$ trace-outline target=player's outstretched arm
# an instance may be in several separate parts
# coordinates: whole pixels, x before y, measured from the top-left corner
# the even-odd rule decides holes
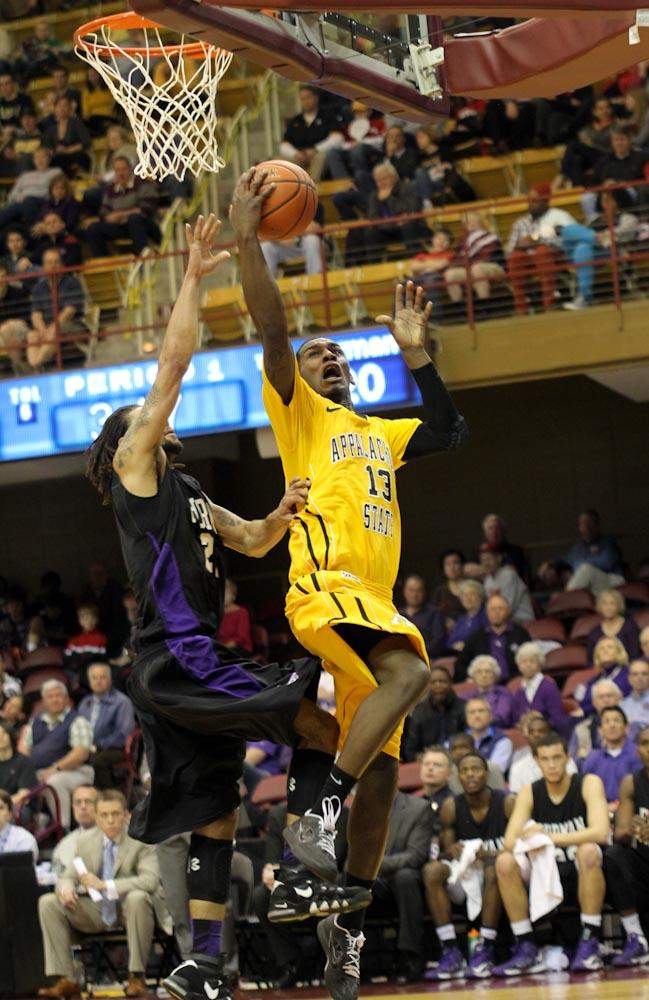
[[[194,227],[186,226],[188,258],[184,279],[167,326],[160,354],[156,378],[143,405],[117,449],[113,464],[121,479],[132,470],[143,470],[143,458],[150,456],[153,462],[162,436],[178,399],[182,379],[188,368],[197,345],[199,310],[199,291],[202,278],[211,273],[231,255],[226,251],[216,254],[211,252],[221,224],[212,213],[206,220],[200,215]]]
[[[284,306],[276,283],[270,274],[261,250],[257,232],[260,222],[263,201],[273,188],[260,189],[267,175],[252,168],[243,174],[236,185],[230,209],[230,219],[236,235],[240,256],[240,269],[244,298],[258,334],[262,340],[264,367],[267,377],[286,405],[290,402],[293,394],[295,362],[289,335]]]
[[[262,519],[246,520],[217,505],[210,505],[215,526],[226,546],[251,557],[261,558],[283,538],[293,517],[303,509],[307,502],[310,482],[299,478],[294,478],[290,482],[277,508]]]

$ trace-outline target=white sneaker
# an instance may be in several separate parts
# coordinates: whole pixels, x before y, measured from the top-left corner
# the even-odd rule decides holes
[[[563,309],[573,311],[578,311],[583,309],[588,308],[589,304],[583,297],[577,296],[573,301],[567,302],[563,304]]]

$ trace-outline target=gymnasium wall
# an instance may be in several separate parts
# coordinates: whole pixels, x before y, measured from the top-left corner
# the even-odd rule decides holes
[[[606,529],[619,536],[627,560],[634,568],[649,551],[649,464],[646,459],[649,404],[636,404],[582,376],[457,392],[457,404],[470,425],[470,441],[461,452],[416,462],[399,473],[401,507],[404,525],[403,567],[416,569],[431,577],[437,573],[436,554],[450,543],[472,552],[479,540],[481,515],[493,509],[507,517],[510,538],[529,547],[533,566],[548,554],[565,549],[574,537],[576,513],[588,505],[600,509]],[[110,509],[104,508],[86,481],[79,476],[0,488],[0,574],[33,590],[43,569],[58,568],[68,591],[77,592],[91,558],[103,559],[117,578],[124,576]],[[191,463],[191,470],[201,481],[205,490],[218,502],[245,516],[263,516],[282,494],[280,461],[258,459],[253,435],[242,436],[239,462],[204,459]],[[231,572],[244,581],[242,597],[251,597],[245,579],[260,573],[266,581],[262,593],[274,587],[287,565],[286,547],[280,546],[261,562],[232,555]]]

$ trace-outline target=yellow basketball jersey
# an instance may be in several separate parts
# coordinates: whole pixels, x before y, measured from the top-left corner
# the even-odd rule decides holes
[[[315,571],[342,571],[391,589],[395,581],[400,559],[401,537],[400,513],[397,498],[395,473],[403,464],[403,455],[409,440],[421,421],[416,418],[390,420],[374,416],[363,416],[317,394],[301,377],[296,359],[294,392],[291,402],[287,406],[263,373],[263,399],[278,445],[286,480],[299,476],[312,480],[307,507],[291,522],[289,545],[291,559],[290,584]]]

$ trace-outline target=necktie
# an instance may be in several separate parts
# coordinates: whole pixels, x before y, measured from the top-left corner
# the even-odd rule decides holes
[[[114,877],[116,845],[113,841],[107,839],[104,844],[103,852],[102,875],[102,879],[106,881]],[[101,904],[101,914],[103,923],[109,928],[116,922],[117,914],[117,901],[104,898]]]

